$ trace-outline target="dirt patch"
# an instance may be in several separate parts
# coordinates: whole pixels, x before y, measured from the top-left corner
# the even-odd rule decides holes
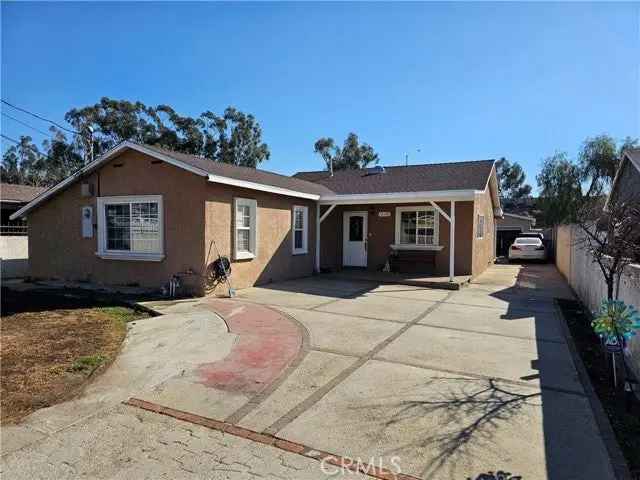
[[[626,459],[634,478],[640,478],[640,405],[631,393],[625,393],[621,387],[616,392],[613,387],[613,377],[610,354],[604,353],[599,339],[591,327],[591,317],[587,309],[578,301],[556,299],[566,321],[577,349],[588,373],[595,391],[608,417],[622,451]],[[618,369],[618,379],[623,377],[622,369]],[[621,366],[621,359],[616,363]]]
[[[126,333],[126,323],[149,315],[118,304],[116,300],[106,297],[99,297],[83,291],[42,289],[17,292],[2,287],[2,317],[0,321],[1,363],[0,380],[2,424],[16,422],[34,411],[66,400],[78,394],[90,379],[107,365],[117,354]]]

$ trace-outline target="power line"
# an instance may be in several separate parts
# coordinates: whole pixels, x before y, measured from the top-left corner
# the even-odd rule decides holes
[[[37,132],[44,135],[48,136],[52,136],[50,132],[46,132],[18,119],[13,117],[5,112],[1,112],[3,117],[4,116]]]
[[[22,108],[14,105],[8,102],[1,98],[0,101],[10,107],[32,116],[38,119],[52,124],[61,129],[73,134],[82,135],[82,134],[76,131],[70,129],[61,125],[54,121],[48,119],[32,112]]]
[[[6,140],[10,141],[16,144],[21,145],[21,142],[18,141],[3,134],[0,134],[0,136]]]

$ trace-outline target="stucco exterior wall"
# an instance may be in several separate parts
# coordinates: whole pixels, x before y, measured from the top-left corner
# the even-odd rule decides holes
[[[495,259],[495,220],[490,190],[487,188],[485,192],[480,194],[475,194],[473,222],[473,259],[472,276],[476,276],[482,273]],[[484,215],[484,230],[482,238],[477,238],[476,233],[476,229],[478,221],[478,215]]]
[[[137,285],[156,289],[166,284],[173,275],[180,274],[185,289],[197,294],[205,293],[207,266],[217,258],[211,242],[214,238],[222,255],[231,257],[233,197],[257,199],[258,209],[258,257],[250,260],[232,262],[232,284],[236,288],[313,274],[315,258],[315,202],[211,183],[204,178],[130,150],[109,162],[100,169],[43,204],[29,214],[30,235],[29,240],[30,263],[29,274],[36,278],[81,281],[109,285]],[[97,196],[163,195],[164,247],[165,258],[160,261],[107,260],[97,257]],[[309,206],[308,254],[292,256],[291,223],[293,205]],[[83,206],[92,206],[94,210],[94,238],[82,239],[81,212]],[[94,189],[93,197],[81,197],[81,183],[91,183]]]
[[[222,256],[228,256],[232,261],[232,270],[231,281],[234,288],[242,288],[282,280],[296,278],[311,275],[314,271],[316,242],[315,238],[316,215],[315,202],[298,198],[271,194],[262,192],[213,184],[207,190],[205,204],[205,231],[203,243],[206,257],[205,263],[208,265],[216,259],[214,240]],[[256,199],[257,205],[257,236],[258,252],[255,258],[248,260],[233,260],[233,218],[234,198]],[[292,210],[294,205],[307,206],[309,227],[308,240],[308,252],[304,254],[292,255]]]
[[[368,236],[367,269],[373,271],[380,270],[384,265],[390,253],[390,245],[395,243],[395,237],[396,207],[419,206],[431,206],[422,202],[421,204],[387,204],[365,205],[347,205],[337,206],[323,222],[321,228],[321,267],[326,269],[339,270],[342,266],[343,230],[343,216],[345,211],[368,211]],[[473,202],[456,202],[456,234],[455,257],[455,275],[471,275],[472,245],[471,237],[473,217]],[[444,248],[436,254],[436,262],[435,275],[449,275],[449,222],[439,215],[439,242]],[[448,214],[450,207],[449,201],[437,203]],[[379,212],[389,212],[391,216],[381,217]]]
[[[607,287],[599,267],[588,252],[579,247],[581,232],[577,225],[563,225],[556,228],[556,265],[581,300],[592,312],[598,309],[602,300],[607,298]],[[621,280],[620,286],[619,299],[640,309],[640,265],[634,264],[627,266]],[[631,355],[628,362],[633,369],[637,377],[640,378],[640,340],[639,336],[634,336],[629,343],[629,350]]]
[[[202,269],[204,254],[203,238],[204,228],[204,198],[207,186],[206,179],[165,163],[154,162],[151,158],[136,152],[129,151],[111,161],[82,181],[74,184],[29,214],[29,274],[36,278],[82,281],[110,285],[136,285],[153,288],[158,288],[167,283],[172,275],[189,270],[199,273]],[[165,258],[161,262],[100,259],[97,255],[97,218],[96,205],[98,196],[117,196],[122,195],[162,195],[163,201]],[[93,238],[82,238],[81,221],[81,209],[85,206],[92,206],[94,211],[94,227]],[[84,181],[93,184],[94,196],[85,198],[81,194],[81,185]],[[199,276],[184,277],[186,287],[197,289]]]

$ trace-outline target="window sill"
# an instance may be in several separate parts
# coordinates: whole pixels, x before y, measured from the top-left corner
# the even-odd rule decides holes
[[[304,255],[308,254],[308,250],[294,250],[292,253],[292,255]]]
[[[440,251],[445,247],[440,245],[419,245],[397,244],[390,244],[390,248],[394,250],[407,250],[430,251]]]
[[[256,255],[251,252],[236,252],[235,257],[234,255],[234,260],[245,260],[254,259]]]
[[[99,258],[107,260],[139,261],[146,261],[157,262],[161,261],[165,258],[165,254],[152,254],[130,253],[97,252],[95,253]]]

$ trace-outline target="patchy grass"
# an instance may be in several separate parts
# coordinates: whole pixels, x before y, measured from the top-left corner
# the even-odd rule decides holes
[[[84,372],[90,375],[100,366],[107,361],[106,357],[100,354],[94,354],[96,355],[83,356],[74,361],[71,367],[71,371],[78,372]]]
[[[18,292],[2,287],[2,317],[0,321],[0,341],[2,345],[0,356],[2,367],[0,374],[1,410],[1,420],[3,424],[18,421],[35,410],[67,400],[80,392],[90,378],[100,371],[114,359],[126,334],[127,322],[147,317],[147,313],[118,305],[117,300],[79,290],[63,290],[41,289]]]
[[[580,303],[575,301],[558,299],[558,303],[569,328],[577,349],[589,375],[592,384],[608,417],[622,451],[632,472],[640,478],[640,406],[636,400],[621,391],[615,392],[613,386],[613,378],[610,355],[603,353],[599,339],[592,329],[590,314]],[[618,371],[618,378],[622,378],[622,371]]]

